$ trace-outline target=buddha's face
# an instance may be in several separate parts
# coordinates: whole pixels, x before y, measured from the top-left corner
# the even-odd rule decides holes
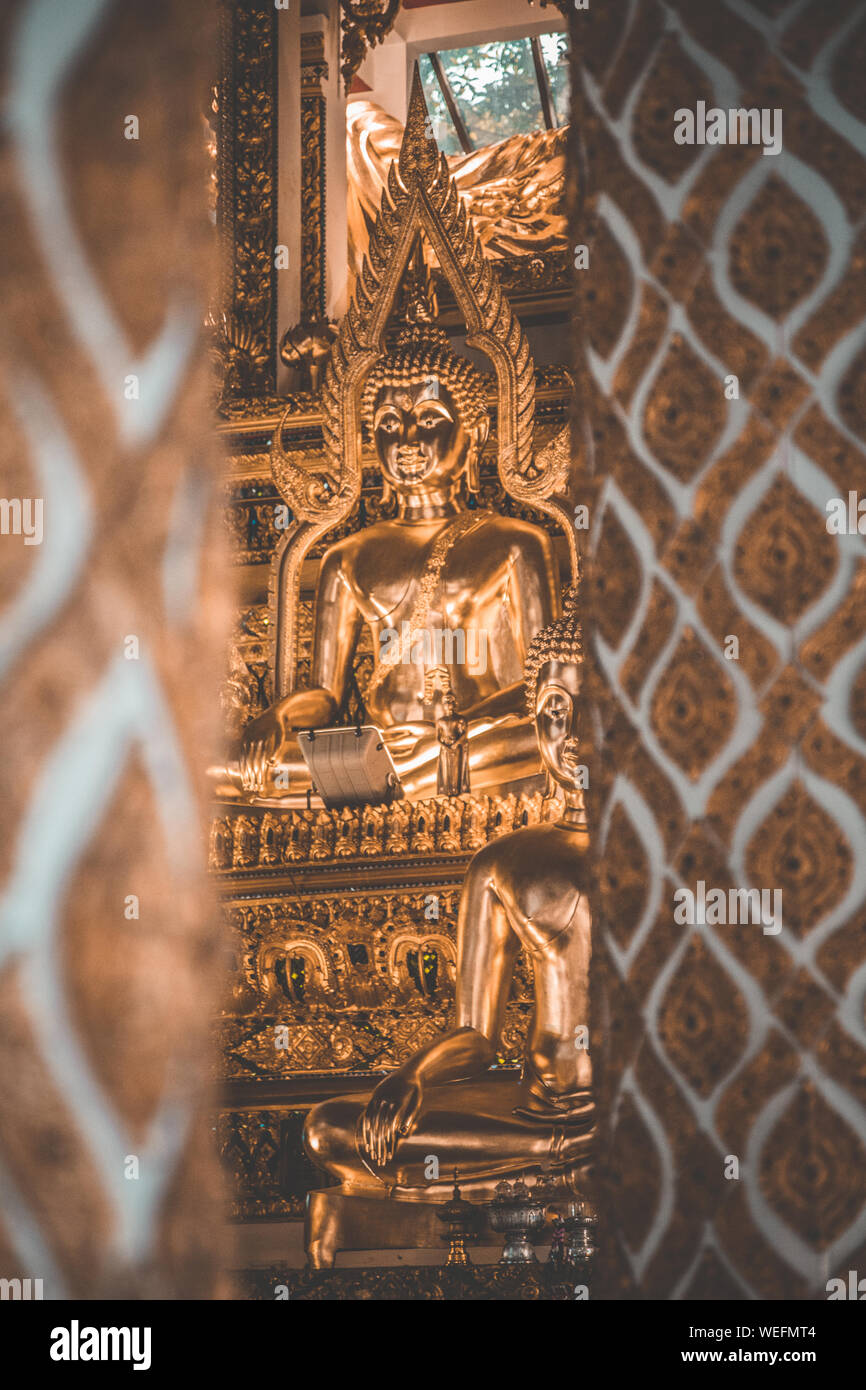
[[[573,662],[563,662],[553,659],[544,664],[539,673],[536,692],[536,727],[538,744],[543,763],[557,783],[567,791],[581,790],[581,778],[577,732],[580,667]]]
[[[397,492],[431,490],[455,485],[466,468],[471,449],[477,446],[479,432],[470,433],[466,428],[451,393],[437,377],[430,376],[413,385],[381,388],[374,403],[373,425],[376,448],[385,478]]]

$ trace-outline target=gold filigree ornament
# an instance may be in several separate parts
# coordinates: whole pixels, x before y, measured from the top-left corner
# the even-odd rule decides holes
[[[446,160],[429,134],[430,124],[417,63],[400,155],[392,164],[350,308],[341,322],[324,375],[322,398],[325,461],[306,468],[282,447],[282,432],[288,410],[272,440],[271,463],[274,480],[295,518],[275,551],[271,574],[271,620],[275,634],[273,669],[275,693],[280,697],[293,689],[301,565],[315,541],[348,517],[359,499],[362,479],[361,448],[361,393],[370,370],[385,354],[384,336],[418,238],[425,235],[450,285],[467,327],[466,345],[485,354],[494,366],[498,387],[498,472],[505,491],[516,501],[554,515],[568,537],[573,573],[577,578],[577,553],[569,506],[561,495],[571,463],[567,429],[536,456],[533,450],[535,371],[528,341],[504,294],[451,178]]]
[[[367,50],[382,42],[392,29],[399,7],[399,0],[340,0],[342,40],[341,50],[342,62],[341,68],[345,90],[348,94],[355,75],[366,55]]]

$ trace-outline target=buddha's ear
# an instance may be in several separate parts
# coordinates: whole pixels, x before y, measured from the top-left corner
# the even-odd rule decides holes
[[[479,448],[476,443],[474,434],[471,434],[465,472],[466,486],[468,493],[477,495],[480,491],[480,471]]]
[[[486,415],[469,429],[470,445],[468,456],[466,475],[467,487],[470,493],[476,494],[480,493],[480,454],[489,434],[490,420]]]

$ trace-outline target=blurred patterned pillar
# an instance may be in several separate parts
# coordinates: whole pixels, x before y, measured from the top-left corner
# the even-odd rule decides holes
[[[852,1],[705,3],[609,0],[572,15],[576,137],[587,189],[574,218],[575,244],[589,246],[589,268],[578,270],[580,445],[592,522],[586,567],[591,825],[598,862],[594,988],[594,1057],[604,1120],[599,1170],[605,1238],[601,1293],[659,1298],[825,1297],[828,1278],[866,1269],[866,556],[863,536],[828,534],[827,500],[866,492],[866,99],[866,14]],[[674,112],[706,106],[782,109],[782,152],[766,156],[756,144],[676,144]],[[777,934],[753,923],[677,924],[674,894],[699,884],[725,891],[752,887],[782,892],[782,925]]]
[[[44,1296],[209,1296],[216,1286],[215,1214],[218,1193],[205,1116],[207,1027],[218,939],[202,885],[204,859],[199,804],[223,625],[210,509],[207,376],[199,337],[212,265],[212,230],[207,221],[204,110],[211,65],[210,6],[194,1],[20,0],[4,7],[0,28],[3,118],[0,152],[0,474],[4,496],[0,556],[0,1168],[0,1276],[42,1279]]]

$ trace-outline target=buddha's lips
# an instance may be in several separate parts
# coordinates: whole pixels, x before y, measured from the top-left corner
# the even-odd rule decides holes
[[[417,478],[430,470],[431,463],[421,449],[410,446],[401,446],[397,451],[395,471],[408,480]]]

